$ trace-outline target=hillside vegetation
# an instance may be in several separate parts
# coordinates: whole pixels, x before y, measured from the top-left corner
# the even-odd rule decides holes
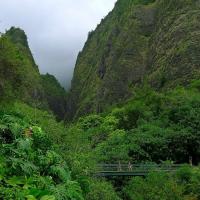
[[[46,99],[48,103],[49,108],[52,110],[59,120],[63,120],[65,119],[66,109],[66,91],[61,86],[54,76],[47,73],[48,74],[42,75],[41,74],[42,82],[42,86],[44,90]]]
[[[40,127],[36,125],[21,113],[17,112],[7,112],[1,110],[0,115],[0,188],[0,198],[6,200],[15,199],[26,200],[34,200],[38,199],[43,200],[63,200],[72,199],[83,200],[82,191],[80,186],[77,181],[72,181],[69,169],[65,161],[56,151],[51,140],[50,140],[48,136]]]
[[[28,45],[27,37],[23,30],[13,27],[0,37],[0,100],[7,101],[17,99],[27,103],[30,105],[48,110],[50,110],[56,114],[58,119],[64,119],[65,105],[66,92],[64,90],[53,76],[47,75],[41,76],[38,69],[37,65],[36,65]],[[52,96],[54,99],[53,101]]]
[[[187,85],[192,79],[199,78],[200,57],[199,59],[200,49],[199,43],[200,41],[200,28],[199,24],[200,14],[200,5],[199,0],[159,0],[155,1],[151,0],[118,0],[113,10],[98,26],[95,31],[90,32],[86,43],[83,49],[79,54],[76,65],[72,82],[72,90],[68,101],[69,119],[76,118],[92,112],[98,113],[106,110],[109,106],[127,99],[132,95],[132,91],[135,85],[140,85],[146,79],[155,88],[159,90],[173,88],[178,84]]]
[[[1,70],[0,77],[1,75],[0,82],[0,88],[1,94],[0,99],[11,99],[15,98],[20,99],[27,102],[32,102],[34,97],[34,91],[38,91],[40,95],[41,100],[39,101],[43,102],[44,100],[42,97],[42,89],[40,83],[40,75],[38,71],[37,67],[33,61],[31,56],[29,50],[26,45],[21,44],[19,39],[17,43],[13,43],[10,35],[14,34],[13,38],[20,33],[19,37],[23,37],[26,42],[26,37],[24,32],[18,29],[15,35],[13,32],[13,27],[8,33],[8,37],[7,34],[3,35],[0,39],[1,50],[0,51],[0,72]]]
[[[123,163],[146,163],[167,165],[171,163],[188,163],[191,156],[194,164],[198,164],[200,155],[199,147],[200,141],[199,126],[200,90],[199,81],[193,81],[188,88],[177,88],[168,92],[159,93],[146,86],[137,89],[133,99],[100,115],[91,115],[81,118],[76,122],[65,127],[62,122],[58,123],[52,115],[44,111],[32,108],[26,104],[18,103],[1,107],[0,124],[1,152],[1,167],[0,174],[1,179],[0,196],[6,200],[11,198],[16,199],[64,199],[110,200],[125,199],[129,200],[136,199],[191,200],[196,200],[200,198],[199,193],[200,170],[198,166],[194,167],[186,165],[174,173],[152,172],[145,178],[120,179],[116,178],[106,180],[94,176],[98,163],[115,163],[119,161]]]
[[[67,160],[70,165],[77,174],[87,174],[95,171],[95,165],[99,163],[106,163],[110,164],[119,162],[124,163],[154,163],[161,164],[180,163],[178,164],[189,163],[191,156],[195,165],[199,164],[200,150],[199,152],[200,139],[199,124],[200,118],[200,100],[199,81],[194,81],[186,88],[181,87],[165,92],[157,92],[148,86],[136,89],[134,94],[134,98],[124,104],[112,109],[106,113],[99,115],[90,115],[79,119],[78,122],[69,128],[65,137],[65,142],[66,146],[63,151],[67,153]],[[163,199],[199,199],[199,190],[193,191],[199,187],[198,179],[199,175],[193,175],[200,172],[198,167],[192,173],[192,169],[186,167],[177,172],[177,176],[173,174],[150,174],[147,179],[135,178],[129,182],[125,179],[121,184],[119,179],[114,179],[113,183],[116,188],[120,188],[119,196],[123,199],[146,199],[150,200]]]

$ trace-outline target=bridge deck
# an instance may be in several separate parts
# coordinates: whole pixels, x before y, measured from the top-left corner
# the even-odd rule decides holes
[[[132,164],[128,163],[130,164],[101,164],[97,166],[97,170],[96,175],[99,176],[105,177],[108,176],[145,176],[150,172],[174,172],[179,168],[183,166],[184,165],[162,165],[136,164]]]

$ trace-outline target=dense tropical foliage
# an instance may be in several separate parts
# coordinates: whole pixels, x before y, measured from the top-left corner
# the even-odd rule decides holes
[[[174,175],[173,176],[168,174],[160,173],[152,173],[148,175],[146,179],[138,178],[133,178],[127,185],[123,190],[124,198],[125,199],[136,200],[134,199],[143,200],[149,199],[154,200],[161,200],[159,199],[166,200],[198,200],[200,197],[199,193],[200,169],[193,169],[193,170],[186,166],[181,169]]]
[[[186,88],[180,87],[167,92],[156,92],[147,85],[141,88],[135,89],[134,98],[123,105],[119,105],[100,115],[91,115],[81,118],[75,123],[66,125],[62,122],[56,122],[55,117],[46,111],[40,110],[19,102],[3,105],[0,110],[0,132],[1,146],[0,179],[1,183],[0,192],[0,197],[4,199],[70,199],[108,200],[125,199],[156,199],[180,199],[194,200],[199,199],[199,194],[200,168],[185,166],[174,174],[162,173],[151,173],[145,178],[124,179],[121,184],[118,179],[105,180],[100,178],[95,178],[96,167],[98,163],[115,163],[119,161],[123,163],[163,163],[164,161],[178,163],[188,163],[191,156],[193,159],[193,163],[198,165],[199,161],[199,151],[200,135],[198,131],[200,118],[199,112],[200,104],[200,100],[199,81],[194,81]]]
[[[79,156],[83,151],[88,151],[89,155],[92,149],[95,153],[95,157],[98,162],[114,162],[118,161],[145,162],[155,162],[159,163],[166,160],[170,160],[179,163],[188,163],[191,156],[194,164],[198,164],[200,153],[199,149],[200,141],[200,135],[199,131],[200,125],[199,120],[200,122],[200,102],[199,81],[195,81],[187,88],[179,87],[170,91],[161,93],[153,90],[149,87],[140,88],[134,95],[134,99],[129,101],[125,105],[114,108],[109,112],[101,115],[92,115],[85,117],[79,119],[78,123],[68,129],[69,133],[66,136],[66,142],[70,142],[72,144],[71,148],[73,148],[73,142],[70,138],[75,139],[75,142],[80,141],[77,149]],[[78,136],[81,139],[77,140]],[[76,153],[76,151],[71,152]]]
[[[119,105],[100,115],[91,115],[80,118],[78,122],[68,128],[65,137],[64,135],[66,147],[62,150],[67,153],[66,160],[74,170],[76,176],[89,174],[95,170],[95,163],[129,163],[161,163],[165,162],[176,163],[189,163],[192,157],[193,164],[198,165],[200,154],[199,148],[200,144],[200,135],[199,131],[200,125],[200,114],[199,116],[200,100],[199,81],[193,81],[187,88],[179,87],[170,91],[162,92],[157,92],[148,86],[141,87],[134,90],[134,98],[123,105]],[[199,190],[194,188],[199,188],[199,168],[192,169],[184,168],[178,172],[181,176],[172,174],[150,174],[147,179],[137,178],[129,182],[125,181],[121,187],[125,186],[124,192],[119,192],[119,196],[123,199],[198,199]],[[117,187],[119,181],[117,178],[114,182],[114,186]],[[185,182],[184,178],[189,180]],[[145,189],[148,192],[144,193]]]
[[[83,200],[82,190],[78,182],[72,180],[71,178],[70,171],[64,159],[59,154],[53,146],[52,142],[44,131],[40,127],[29,121],[22,115],[19,113],[11,113],[7,114],[1,111],[0,116],[0,147],[1,151],[0,164],[0,198],[5,200],[16,199],[23,199],[32,200],[36,199],[47,200],[52,200],[56,199],[61,200],[72,199]]]
[[[7,200],[136,200],[200,200],[200,123],[199,36],[199,13],[200,4],[198,0],[179,0],[175,2],[171,0],[118,0],[114,9],[102,22],[95,31],[90,32],[83,51],[79,54],[72,84],[72,88],[68,96],[55,78],[51,74],[41,75],[29,48],[26,35],[21,29],[13,27],[0,37],[0,199]],[[169,172],[151,170],[145,177],[114,177],[104,178],[97,176],[100,163],[108,164],[119,163],[133,163],[150,164],[154,166],[162,165],[183,164],[182,168]]]

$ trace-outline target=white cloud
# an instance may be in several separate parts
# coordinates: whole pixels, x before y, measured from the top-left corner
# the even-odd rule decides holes
[[[0,0],[0,6],[1,10],[0,15],[0,31],[2,32],[12,26],[15,26],[24,29],[29,39],[29,43],[36,61],[39,66],[42,73],[48,72],[53,74],[65,85],[69,85],[72,75],[77,54],[82,48],[87,38],[87,35],[90,30],[95,29],[96,25],[102,20],[113,7],[116,0]]]

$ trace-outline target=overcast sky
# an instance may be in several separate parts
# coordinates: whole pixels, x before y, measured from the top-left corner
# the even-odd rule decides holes
[[[0,32],[3,32],[13,26],[22,28],[28,36],[29,44],[36,62],[39,66],[41,73],[45,73],[48,72],[55,75],[64,87],[69,86],[71,80],[76,59],[78,53],[82,48],[87,38],[88,32],[95,29],[96,25],[100,23],[101,19],[107,15],[112,9],[116,0],[0,0]]]

